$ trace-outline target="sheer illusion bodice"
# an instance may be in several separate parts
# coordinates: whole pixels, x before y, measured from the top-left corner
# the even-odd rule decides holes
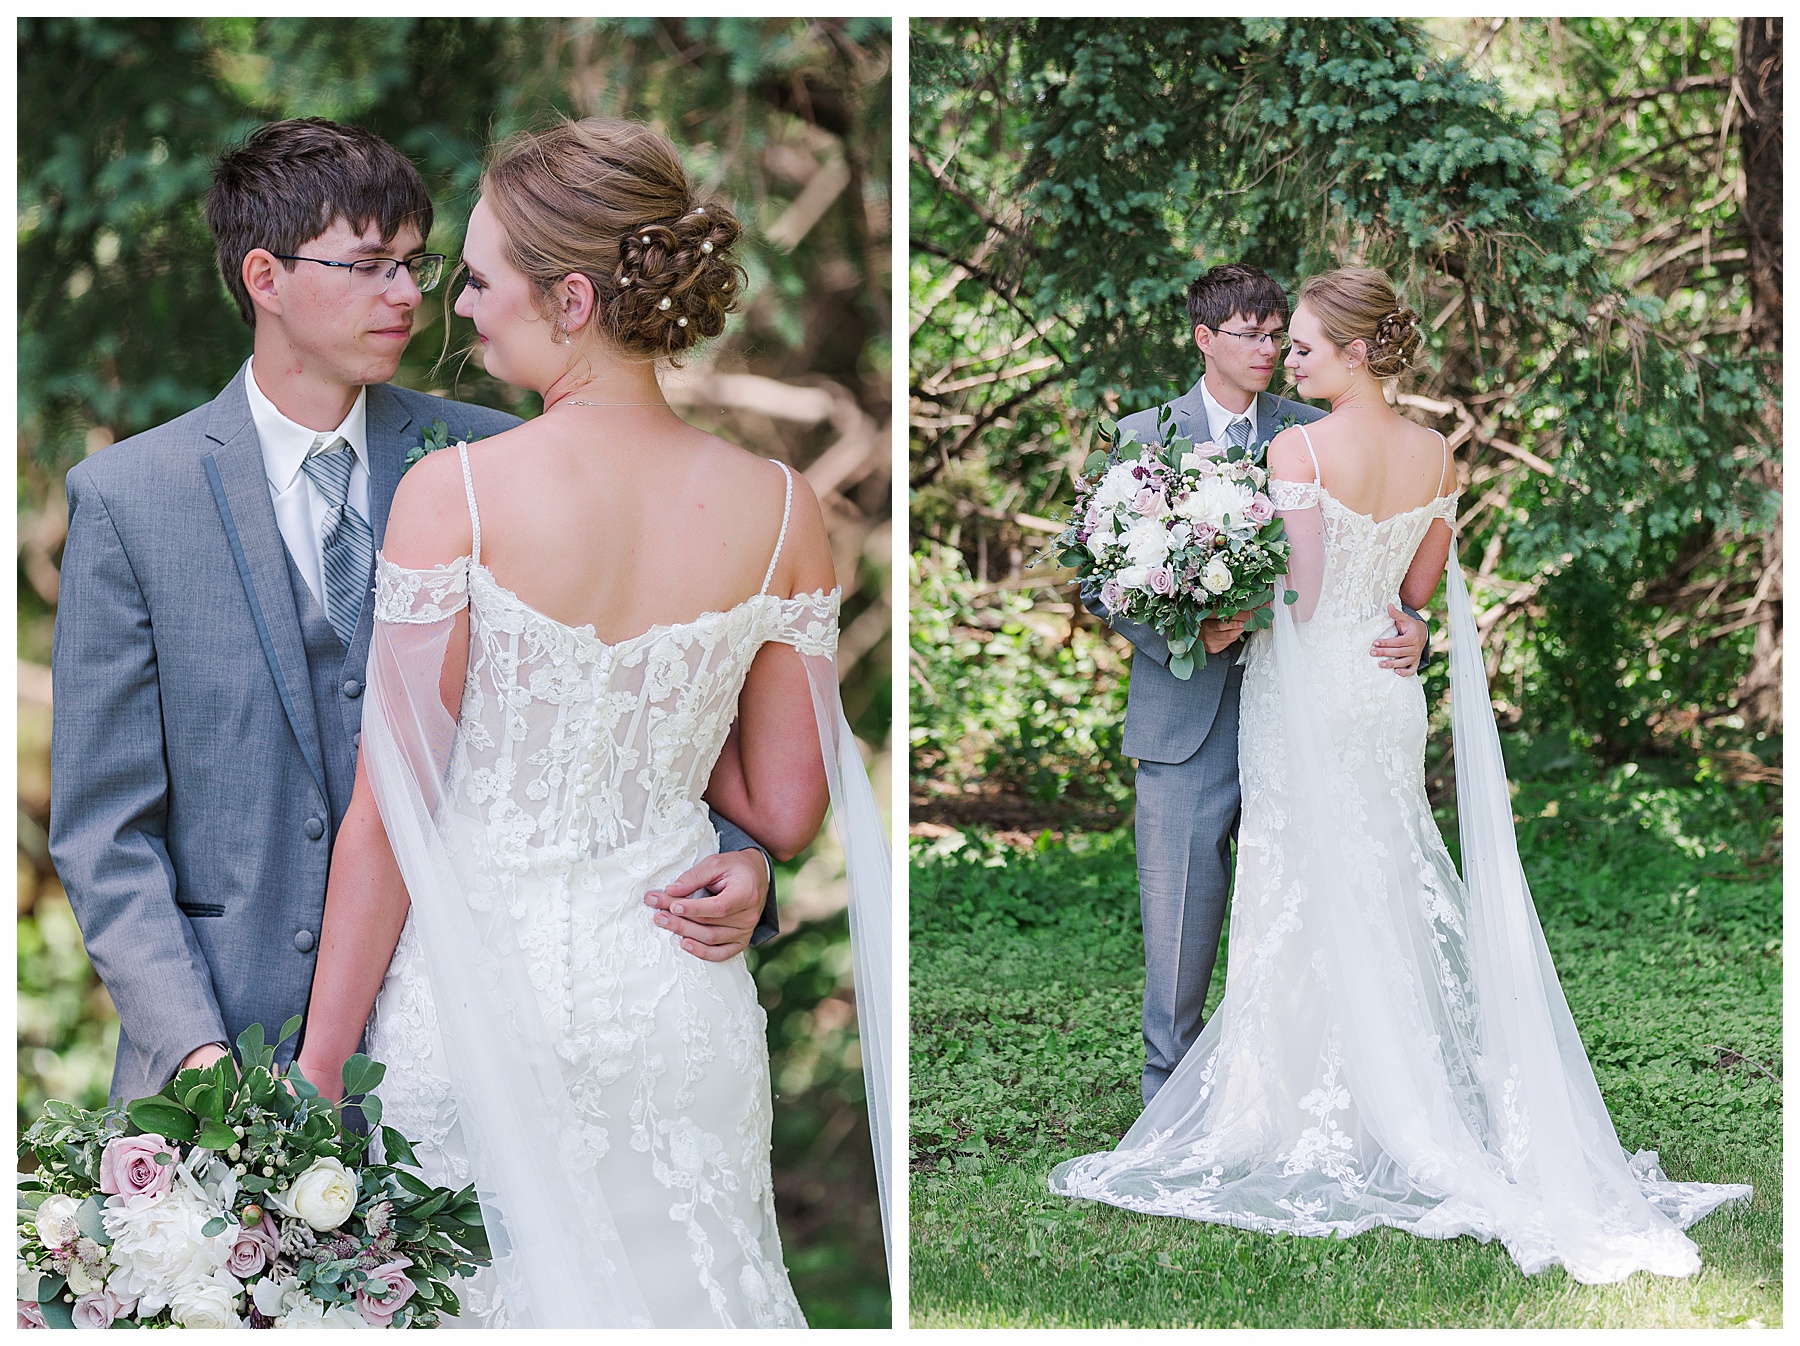
[[[1316,590],[1248,641],[1240,716],[1239,763],[1243,796],[1224,997],[1194,1045],[1115,1150],[1067,1161],[1052,1173],[1052,1190],[1152,1213],[1296,1234],[1349,1236],[1382,1223],[1428,1237],[1500,1238],[1525,1272],[1560,1263],[1582,1282],[1616,1281],[1638,1269],[1683,1276],[1699,1269],[1698,1253],[1680,1229],[1749,1187],[1668,1183],[1651,1151],[1628,1157],[1619,1145],[1561,993],[1518,864],[1504,776],[1472,618],[1452,553],[1450,590],[1458,788],[1467,884],[1440,839],[1424,783],[1426,707],[1419,677],[1400,677],[1370,656],[1371,640],[1393,629],[1388,611],[1433,521],[1455,522],[1454,494],[1381,521],[1349,509],[1315,483],[1273,482],[1270,494],[1293,532],[1313,530]]]
[[[783,1266],[770,1179],[771,1104],[764,1017],[743,957],[716,964],[682,952],[676,936],[658,927],[642,898],[718,848],[702,794],[736,715],[738,695],[760,646],[772,640],[828,656],[836,646],[838,594],[756,595],[734,606],[609,643],[534,611],[481,564],[478,514],[471,557],[427,571],[377,561],[377,623],[436,629],[466,606],[469,654],[459,719],[441,752],[444,792],[434,822],[461,890],[486,925],[487,954],[523,979],[561,1070],[576,1164],[595,1164],[650,1321],[659,1326],[804,1326]],[[476,1180],[459,1126],[467,1090],[483,1086],[477,1070],[454,1070],[440,1041],[430,967],[414,921],[430,894],[417,893],[368,1029],[368,1052],[390,1068],[382,1090],[389,1123],[417,1140],[430,1177],[458,1184]],[[463,1290],[465,1322],[496,1325],[517,1321],[487,1272]]]

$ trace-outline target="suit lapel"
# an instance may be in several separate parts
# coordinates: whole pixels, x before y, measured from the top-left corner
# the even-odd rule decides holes
[[[203,434],[212,449],[203,462],[268,665],[285,712],[322,797],[328,798],[321,762],[318,729],[311,696],[307,660],[289,578],[287,552],[276,521],[259,438],[251,418],[241,373],[214,402]]]
[[[1202,380],[1198,380],[1189,390],[1170,404],[1176,414],[1178,431],[1197,443],[1205,442],[1211,438],[1210,426],[1202,393]]]
[[[1279,398],[1265,391],[1257,394],[1256,405],[1256,433],[1258,445],[1266,444],[1280,431],[1278,412]]]
[[[369,386],[365,410],[370,477],[370,523],[376,549],[381,547],[394,495],[403,471],[413,417],[388,385]],[[365,665],[371,640],[374,603],[372,575],[370,594],[365,597],[355,636],[346,655],[346,676],[356,676]]]

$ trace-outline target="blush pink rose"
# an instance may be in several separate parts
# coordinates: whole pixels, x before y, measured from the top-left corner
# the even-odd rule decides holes
[[[1224,446],[1209,440],[1195,445],[1193,452],[1204,458],[1210,459],[1223,457],[1226,451]]]
[[[17,1300],[17,1329],[48,1329],[48,1324],[44,1318],[40,1305],[34,1302],[23,1300]]]
[[[1274,511],[1271,499],[1265,494],[1259,492],[1252,500],[1246,511],[1250,520],[1259,524],[1268,522],[1273,516]]]
[[[355,1291],[355,1303],[365,1321],[378,1328],[387,1328],[397,1311],[412,1297],[416,1288],[403,1270],[411,1265],[410,1259],[400,1257],[367,1271],[368,1280]]]
[[[1150,487],[1143,487],[1138,493],[1133,502],[1132,507],[1136,513],[1142,516],[1149,516],[1155,514],[1161,506],[1162,502],[1159,493]]]
[[[1101,586],[1101,602],[1110,611],[1116,611],[1124,599],[1124,588],[1116,578],[1110,578]]]
[[[75,1328],[109,1329],[115,1320],[129,1317],[136,1307],[136,1299],[123,1299],[106,1289],[79,1296],[72,1307],[72,1320]]]
[[[1148,584],[1151,590],[1160,595],[1171,595],[1174,590],[1174,571],[1166,565],[1151,568],[1148,575]]]
[[[129,1197],[140,1195],[160,1195],[169,1191],[173,1184],[173,1163],[158,1164],[156,1154],[169,1154],[173,1160],[180,1158],[176,1147],[157,1134],[145,1134],[140,1136],[118,1137],[108,1143],[102,1158],[99,1189],[104,1193]]]
[[[266,1217],[255,1226],[239,1225],[226,1264],[231,1274],[243,1281],[261,1272],[279,1254],[279,1246],[271,1228],[272,1222]]]

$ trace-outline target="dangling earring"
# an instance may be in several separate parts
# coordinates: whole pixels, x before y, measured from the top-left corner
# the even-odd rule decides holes
[[[559,317],[555,322],[553,333],[553,341],[557,344],[567,345],[572,344],[572,338],[567,329],[563,319]]]

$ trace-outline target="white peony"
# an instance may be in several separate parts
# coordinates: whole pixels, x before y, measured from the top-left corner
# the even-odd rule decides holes
[[[1176,506],[1176,513],[1194,525],[1205,524],[1221,530],[1228,514],[1238,526],[1245,522],[1254,493],[1247,485],[1219,477],[1207,477],[1198,481]]]
[[[295,1309],[306,1296],[301,1289],[297,1277],[291,1275],[279,1279],[270,1274],[255,1282],[251,1292],[254,1305],[259,1312],[271,1319],[278,1319]]]
[[[235,1328],[241,1326],[237,1308],[237,1299],[243,1287],[227,1272],[220,1270],[208,1276],[185,1281],[174,1288],[170,1298],[171,1317],[176,1324],[189,1329],[212,1329]]]
[[[1141,519],[1129,529],[1124,540],[1129,561],[1132,566],[1152,567],[1161,565],[1166,561],[1169,551],[1169,532],[1157,519],[1145,517]]]
[[[1234,581],[1234,577],[1230,567],[1222,556],[1214,556],[1205,566],[1200,577],[1202,585],[1211,593],[1223,593],[1231,587]]]
[[[59,1194],[48,1197],[39,1208],[35,1220],[35,1227],[42,1244],[49,1249],[60,1249],[70,1245],[80,1236],[78,1214],[80,1203],[76,1198]]]
[[[98,1292],[105,1287],[104,1264],[96,1267],[77,1259],[71,1259],[67,1265],[66,1276],[69,1290],[77,1296],[82,1296]]]
[[[101,1217],[112,1243],[109,1252],[115,1267],[107,1288],[121,1299],[140,1299],[140,1313],[150,1317],[167,1305],[176,1286],[206,1278],[226,1265],[233,1236],[229,1227],[209,1239],[201,1235],[211,1213],[198,1207],[183,1189],[177,1188],[163,1195],[111,1196]]]
[[[1123,588],[1141,590],[1147,588],[1150,567],[1141,565],[1127,565],[1117,573],[1116,579]]]
[[[1129,504],[1134,500],[1142,484],[1135,473],[1136,463],[1130,459],[1119,463],[1110,468],[1096,490],[1093,498],[1102,510]]]
[[[338,1159],[327,1157],[317,1159],[295,1179],[285,1194],[275,1197],[275,1204],[285,1213],[300,1219],[315,1230],[323,1231],[337,1228],[347,1220],[354,1210],[357,1199],[356,1179]]]

